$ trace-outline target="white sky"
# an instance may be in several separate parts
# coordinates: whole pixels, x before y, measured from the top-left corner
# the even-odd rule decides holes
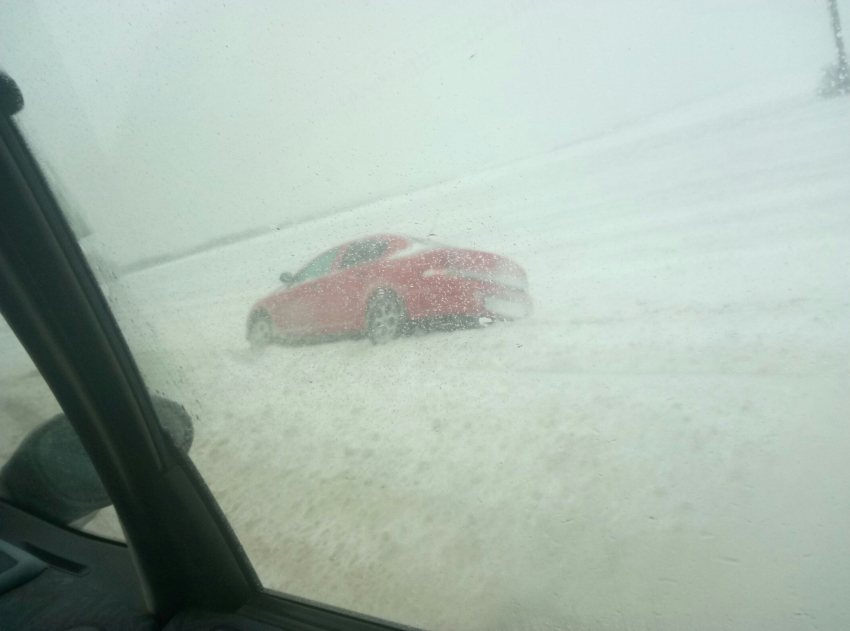
[[[300,219],[403,192],[555,148],[645,116],[728,91],[795,74],[810,72],[814,91],[820,69],[833,55],[825,0],[622,0],[255,2],[39,2],[7,0],[0,7],[0,64],[19,82],[28,105],[19,119],[50,169],[62,182],[62,196],[85,216],[110,256],[121,263],[183,249],[224,235]],[[845,19],[850,21],[850,0],[840,0]]]

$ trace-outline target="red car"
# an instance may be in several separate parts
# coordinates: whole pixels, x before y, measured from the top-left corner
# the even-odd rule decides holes
[[[365,334],[376,344],[389,341],[419,324],[448,327],[476,325],[484,319],[507,320],[525,317],[531,310],[526,274],[520,266],[505,257],[485,252],[454,248],[418,239],[394,235],[376,235],[347,243],[320,254],[295,274],[282,273],[281,280],[285,286],[254,305],[248,318],[247,337],[253,346],[263,346],[275,340],[355,334]]]

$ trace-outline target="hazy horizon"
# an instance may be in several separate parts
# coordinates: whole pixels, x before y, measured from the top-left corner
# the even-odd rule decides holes
[[[19,82],[27,103],[19,118],[55,179],[64,203],[86,218],[104,254],[120,265],[191,249],[207,242],[321,215],[367,201],[401,194],[546,151],[671,108],[796,73],[811,74],[812,90],[833,52],[825,6],[803,0],[733,2],[728,0],[566,3],[552,2],[448,3],[253,3],[238,13],[204,3],[95,3],[64,5],[19,0],[0,7],[0,64]]]

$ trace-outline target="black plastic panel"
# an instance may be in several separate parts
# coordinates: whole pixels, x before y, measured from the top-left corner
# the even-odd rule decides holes
[[[134,610],[145,613],[146,607],[129,551],[125,545],[115,542],[110,542],[87,534],[57,526],[30,515],[0,499],[0,539],[20,550],[27,552],[30,557],[40,557],[39,562],[57,571],[108,592]]]
[[[0,596],[32,580],[47,568],[46,564],[35,557],[16,547],[0,539]]]

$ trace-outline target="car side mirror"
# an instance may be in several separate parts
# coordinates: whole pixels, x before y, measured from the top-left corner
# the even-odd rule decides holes
[[[283,284],[288,285],[292,284],[294,280],[294,275],[291,273],[285,272],[280,275],[280,280]]]
[[[112,503],[96,471],[69,420],[64,414],[58,414],[30,432],[0,471],[0,495],[29,511],[61,524],[70,524],[108,506]],[[152,402],[161,426],[176,448],[187,454],[195,437],[191,418],[182,405],[158,396],[151,396]]]

